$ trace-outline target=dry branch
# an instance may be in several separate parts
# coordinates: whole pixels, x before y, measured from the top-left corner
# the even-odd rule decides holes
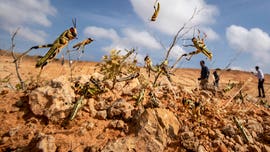
[[[70,70],[70,81],[74,80],[73,79],[73,71],[72,64],[71,55],[70,54],[71,50],[67,50],[68,58],[68,63]]]
[[[184,56],[187,56],[187,54],[185,53],[181,55],[171,67],[172,70]]]
[[[253,78],[249,78],[241,87],[230,99],[226,102],[224,106],[222,106],[223,108],[221,109],[225,109],[228,105],[240,92],[252,79]]]
[[[221,74],[222,75],[224,71],[226,71],[230,69],[230,67],[234,61],[236,61],[239,56],[242,52],[237,52],[235,56],[233,56],[232,60],[231,58],[229,62],[220,73],[219,75],[221,78]]]
[[[195,8],[193,13],[192,15],[187,22],[183,24],[183,26],[179,29],[175,35],[169,48],[166,53],[165,59],[157,66],[158,68],[158,70],[154,72],[157,73],[157,74],[153,83],[153,86],[156,86],[157,81],[159,77],[163,74],[165,74],[171,83],[171,80],[170,75],[172,70],[169,70],[168,60],[170,53],[172,49],[176,44],[178,42],[179,38],[181,38],[186,34],[192,29],[192,27],[187,30],[180,35],[181,32],[185,29],[186,29],[186,25],[192,20],[199,11]],[[178,59],[172,67],[172,68],[178,63],[182,57],[180,57],[180,59]],[[148,69],[148,72],[150,72],[150,69]]]
[[[197,14],[201,11],[199,10],[198,12],[196,8],[195,8],[193,13],[192,15],[186,23],[184,23],[184,24],[179,30],[176,34],[170,47],[168,51],[167,52],[166,59],[167,59],[171,50],[177,42],[180,37],[184,37],[184,35],[188,33],[193,27],[190,28],[180,36],[179,37],[180,32],[186,28],[186,26],[195,16]],[[175,62],[171,67],[172,70],[182,58],[183,56],[187,56],[186,55],[185,53],[181,55]]]
[[[137,60],[131,58],[131,55],[133,55],[135,51],[135,49],[131,49],[133,50],[125,50],[128,52],[124,55],[120,55],[120,51],[122,50],[113,50],[110,52],[110,56],[103,56],[103,60],[101,64],[98,64],[98,67],[100,67],[100,73],[103,74],[104,74],[104,80],[111,79],[113,83],[111,88],[112,90],[117,82],[126,81],[130,80],[139,76],[139,69],[137,65]]]
[[[167,60],[172,49],[175,45],[180,37],[182,37],[189,32],[192,28],[191,28],[185,32],[180,36],[179,37],[180,32],[184,30],[186,27],[186,26],[194,17],[196,15],[197,9],[195,8],[193,13],[192,15],[186,23],[184,23],[184,25],[179,29],[175,35],[171,44],[166,54],[165,60]]]
[[[12,42],[11,49],[11,53],[13,58],[15,62],[14,62],[16,70],[16,73],[18,78],[20,82],[20,86],[23,90],[25,88],[25,84],[21,77],[20,73],[19,72],[19,66],[20,62],[14,53],[14,50],[15,46],[14,41],[15,37],[19,30],[19,28],[17,28],[17,29],[12,36],[11,41]]]

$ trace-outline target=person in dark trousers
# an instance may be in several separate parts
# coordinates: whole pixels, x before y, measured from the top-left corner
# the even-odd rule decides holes
[[[202,60],[200,61],[201,69],[201,73],[200,78],[197,79],[200,80],[200,85],[202,89],[207,89],[209,74],[209,70],[207,66],[205,64],[204,60]]]
[[[214,86],[218,88],[219,84],[219,76],[217,72],[217,71],[216,69],[213,73],[214,79]]]
[[[260,66],[256,66],[255,68],[257,72],[256,77],[257,75],[258,81],[258,97],[263,97],[264,98],[265,97],[264,86],[264,75],[262,71],[259,67]]]

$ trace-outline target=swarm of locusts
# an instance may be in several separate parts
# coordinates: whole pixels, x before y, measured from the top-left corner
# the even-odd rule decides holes
[[[63,48],[67,46],[70,41],[76,38],[77,38],[76,19],[74,19],[73,21],[72,19],[73,25],[74,26],[64,31],[52,44],[40,45],[31,47],[31,48],[22,54],[16,59],[13,61],[16,62],[29,52],[34,49],[45,48],[50,48],[46,54],[40,59],[37,62],[35,66],[37,67],[35,68],[41,68],[40,72],[38,76],[40,76],[41,72],[44,67],[45,66],[58,55]],[[73,48],[76,48],[76,50],[83,50],[85,45],[89,44],[94,40],[90,38],[87,39],[73,46]]]
[[[72,20],[73,22],[73,27],[64,31],[52,44],[40,45],[31,47],[30,49],[25,52],[20,56],[16,59],[18,60],[19,59],[25,55],[33,49],[44,48],[50,48],[48,52],[36,63],[36,67],[38,68],[41,67],[41,69],[50,61],[66,46],[67,46],[69,42],[77,37],[76,20]],[[14,61],[15,63],[16,61],[16,60]]]
[[[99,71],[104,77],[102,81],[92,78],[87,82],[83,84],[79,82],[72,83],[75,84],[71,87],[76,95],[76,102],[70,114],[69,120],[75,119],[74,118],[82,105],[82,101],[88,98],[92,98],[99,94],[104,93],[107,89],[103,84],[104,81],[111,80],[112,84],[110,89],[114,89],[116,83],[125,81],[127,85],[129,80],[136,78],[140,78],[144,77],[141,75],[139,66],[137,66],[137,61],[136,56],[135,49],[127,50],[125,54],[121,55],[122,54],[121,50],[112,49],[109,55],[103,56],[102,62],[96,66],[99,66]],[[61,50],[68,45],[70,41],[76,39],[77,37],[76,20],[72,20],[74,26],[66,30],[51,44],[33,46],[13,61],[15,62],[19,61],[22,57],[32,50],[42,48],[50,48],[44,56],[38,60],[36,64],[36,68],[40,68],[39,77],[43,68],[60,53]],[[148,73],[148,77],[150,78],[150,73],[154,73],[154,80],[152,84],[153,88],[159,87],[157,82],[158,78],[163,75],[172,83],[171,75],[173,74],[170,70],[167,56],[161,63],[154,66],[150,57],[147,55],[144,59],[146,69]],[[177,61],[184,57],[189,61],[194,54],[203,53],[208,59],[212,60],[212,53],[209,51],[204,43],[204,39],[206,38],[206,33],[202,39],[199,35],[192,38],[192,45],[185,45],[187,46],[191,46],[196,48],[196,50],[192,52],[183,54]],[[74,45],[73,46],[74,51],[84,51],[85,46],[92,43],[95,40],[91,38],[88,38]],[[155,89],[151,89],[148,94],[151,100],[154,107],[159,107],[159,100],[156,94]],[[151,21],[156,21],[160,8],[160,4],[156,1],[154,8],[154,13],[151,18]],[[136,103],[139,104],[143,99],[145,95],[145,90],[147,89],[147,85],[142,85],[140,94]],[[189,103],[189,100],[183,100],[183,104]],[[200,106],[195,104],[195,109]]]

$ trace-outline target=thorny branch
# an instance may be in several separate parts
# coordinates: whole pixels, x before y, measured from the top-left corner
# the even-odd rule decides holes
[[[170,76],[169,78],[170,73],[168,69],[168,58],[172,49],[175,45],[179,39],[181,37],[182,37],[189,32],[192,28],[192,27],[190,28],[186,31],[180,35],[181,32],[185,29],[186,29],[186,25],[192,20],[199,11],[198,12],[196,8],[195,8],[193,13],[192,15],[186,23],[184,23],[184,25],[179,29],[175,35],[171,44],[168,50],[167,50],[165,58],[163,62],[159,65],[161,68],[161,69],[155,77],[155,80],[153,84],[155,86],[158,79],[162,72],[165,72],[167,76],[169,79],[170,81]],[[174,65],[176,65],[179,60],[178,59]],[[174,67],[173,65],[172,68]]]
[[[190,28],[185,32],[181,35],[179,37],[179,35],[181,32],[182,31],[185,29],[187,24],[194,18],[197,13],[197,9],[195,8],[193,13],[192,15],[186,23],[184,23],[184,25],[179,29],[174,37],[172,42],[166,54],[165,60],[167,60],[172,49],[175,45],[179,39],[181,37],[182,37],[189,32],[192,28]]]
[[[67,50],[68,58],[68,63],[70,70],[70,81],[74,80],[73,79],[73,69],[72,65],[73,61],[71,59],[71,53],[70,55],[71,51],[72,50]]]
[[[228,106],[228,105],[239,93],[250,81],[251,83],[252,78],[249,78],[241,87],[229,100],[225,103],[226,104],[221,107],[224,109]]]
[[[220,77],[223,73],[223,71],[225,71],[229,69],[230,69],[231,64],[235,61],[236,61],[239,56],[242,52],[240,52],[236,53],[236,55],[231,59],[230,59],[229,63],[225,66],[222,72],[221,71],[219,75]]]
[[[16,72],[18,79],[19,79],[21,88],[23,89],[25,88],[25,84],[21,77],[19,72],[19,68],[20,60],[18,60],[18,59],[14,53],[14,50],[15,46],[14,41],[15,37],[19,30],[19,28],[17,28],[17,29],[12,36],[11,41],[12,42],[11,46],[11,50],[12,56],[15,62],[14,62],[16,70]]]

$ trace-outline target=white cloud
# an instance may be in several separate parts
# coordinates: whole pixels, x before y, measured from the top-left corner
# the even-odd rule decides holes
[[[129,28],[127,28],[123,30],[125,37],[126,41],[131,42],[131,44],[135,45],[136,46],[142,46],[142,47],[156,50],[161,48],[161,46],[154,37],[151,36],[148,32],[144,31],[139,31]]]
[[[119,34],[113,29],[109,29],[98,27],[90,26],[92,27],[89,27],[85,28],[84,33],[87,37],[91,37],[95,39],[97,39],[97,41],[105,41],[106,39],[110,41],[110,44],[102,48],[103,51],[108,52],[113,49],[122,50],[129,49],[133,48],[136,49],[136,57],[138,61],[138,62],[142,67],[144,64],[144,58],[146,54],[151,54],[155,51],[155,54],[160,54],[161,46],[161,44],[152,36],[148,33],[149,32],[136,30],[132,28],[126,28],[121,30]],[[125,54],[125,51],[120,52]]]
[[[200,28],[206,27],[211,24],[215,23],[214,17],[218,14],[218,10],[215,6],[207,4],[204,0],[159,0],[160,4],[160,11],[156,22],[150,22],[149,18],[150,19],[154,11],[153,7],[155,0],[146,3],[145,0],[130,0],[134,9],[135,13],[146,23],[150,26],[166,34],[171,35],[175,34],[183,24],[187,22],[192,15],[195,9],[200,10],[197,14],[193,19],[191,24],[187,26],[200,26]],[[211,34],[207,33],[209,35],[209,39],[215,39],[210,36],[215,36],[218,34],[213,34],[214,30],[211,30]]]
[[[84,35],[87,35],[87,37],[90,37],[102,39],[102,38],[109,39],[113,41],[114,40],[118,40],[119,38],[118,34],[117,33],[114,29],[107,29],[94,26],[90,26],[92,27],[88,27],[84,29]]]
[[[232,66],[231,69],[234,70],[245,71],[245,69],[239,66]]]
[[[29,40],[35,40],[35,42],[38,42],[42,44],[43,43],[45,43],[44,38],[46,35],[47,34],[43,31],[39,30],[33,30],[26,27],[24,28],[25,27],[21,28],[20,28],[18,32],[18,35],[24,37]]]
[[[258,28],[253,28],[249,30],[243,27],[234,25],[232,25],[226,29],[226,36],[230,47],[238,51],[241,51],[246,52],[252,54],[254,58],[261,61],[265,63],[269,63],[270,59],[270,39],[269,35],[265,32]]]
[[[0,28],[8,32],[14,32],[18,27],[22,27],[20,31],[18,32],[22,32],[21,36],[27,39],[35,42],[42,43],[45,41],[45,37],[46,35],[43,31],[41,35],[40,34],[39,30],[32,30],[27,26],[31,24],[36,24],[41,25],[46,27],[51,25],[51,23],[49,19],[48,20],[48,15],[55,15],[57,11],[54,7],[50,5],[50,1],[48,0],[1,0],[0,3]],[[34,37],[32,37],[28,36],[30,35]],[[29,35],[27,35],[28,33],[29,31]]]
[[[174,60],[178,59],[182,54],[186,53],[186,52],[183,48],[178,45],[175,45],[171,51],[170,55],[170,59],[171,58]]]
[[[210,28],[202,28],[202,31],[207,34],[207,36],[206,40],[218,40],[219,39],[219,35],[214,31]]]
[[[84,33],[85,35],[89,35],[95,39],[108,39],[112,42],[109,46],[105,46],[103,49],[106,51],[108,51],[112,49],[122,49],[136,48],[152,50],[156,50],[161,49],[161,46],[155,38],[151,36],[148,32],[144,31],[140,31],[130,28],[126,28],[122,30],[122,36],[118,36],[120,35],[113,29],[107,29],[98,27],[94,27],[93,26],[85,28]]]

